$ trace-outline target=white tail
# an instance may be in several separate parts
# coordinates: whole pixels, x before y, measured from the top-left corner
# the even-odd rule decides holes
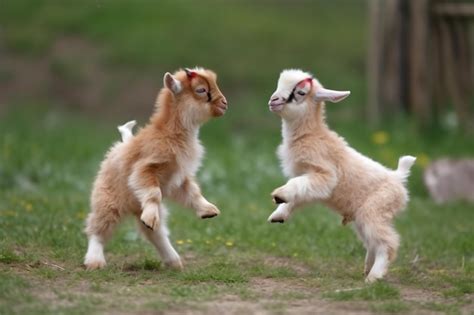
[[[136,121],[134,120],[132,120],[122,125],[117,127],[120,133],[122,138],[122,142],[126,142],[129,139],[133,137],[133,135],[132,131],[135,125],[136,125]]]
[[[402,180],[404,183],[410,174],[410,170],[412,166],[416,160],[416,157],[410,156],[406,155],[408,156],[404,156],[400,157],[398,164],[398,168],[397,168],[396,172]]]

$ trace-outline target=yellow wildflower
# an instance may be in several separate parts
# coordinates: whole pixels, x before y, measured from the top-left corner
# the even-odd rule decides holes
[[[252,203],[248,205],[248,208],[252,211],[256,211],[258,210],[258,206],[254,203]]]
[[[86,218],[86,214],[85,211],[81,211],[77,213],[76,216],[78,219],[82,220]]]
[[[225,245],[229,247],[231,247],[235,244],[231,241],[226,241]]]
[[[175,242],[179,245],[180,245],[184,244],[184,240],[178,240]]]
[[[190,244],[192,243],[192,240],[191,239],[187,239],[186,242]]]
[[[389,140],[389,135],[387,132],[383,131],[377,131],[372,134],[372,142],[378,145],[382,145],[386,144]]]

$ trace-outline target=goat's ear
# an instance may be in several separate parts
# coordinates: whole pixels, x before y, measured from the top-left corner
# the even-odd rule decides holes
[[[351,91],[338,91],[322,88],[324,87],[319,87],[316,91],[314,98],[315,101],[327,101],[335,103],[341,101],[350,95]]]
[[[181,82],[173,77],[168,71],[164,76],[163,81],[164,82],[164,86],[171,90],[174,94],[181,92],[182,88]]]
[[[196,72],[191,70],[187,68],[184,69],[186,74],[188,78],[188,79],[192,79],[197,76],[197,73]]]

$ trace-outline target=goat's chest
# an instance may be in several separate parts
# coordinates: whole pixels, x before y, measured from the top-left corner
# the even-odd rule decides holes
[[[277,155],[280,161],[280,164],[283,172],[285,176],[290,177],[294,177],[295,175],[296,161],[294,154],[291,150],[289,146],[286,142],[284,142],[278,147],[277,151]]]
[[[179,187],[184,181],[188,177],[193,177],[196,173],[201,165],[202,159],[204,154],[204,150],[203,146],[198,141],[194,141],[189,147],[184,150],[180,150],[176,152],[176,162],[177,166],[175,171],[172,175],[168,184],[169,189],[173,189]]]

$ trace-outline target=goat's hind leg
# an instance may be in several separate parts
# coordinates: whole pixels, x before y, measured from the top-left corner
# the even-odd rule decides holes
[[[88,248],[85,257],[84,264],[87,270],[99,269],[105,267],[106,263],[104,252],[104,246],[111,234],[115,225],[120,221],[118,211],[111,209],[105,213],[105,210],[93,211],[90,213],[87,219],[85,231],[88,237]]]
[[[373,248],[369,247],[368,246],[365,259],[364,270],[364,275],[367,276],[372,268],[374,264],[375,260],[375,251]]]
[[[374,257],[374,263],[366,278],[366,282],[370,283],[375,281],[384,277],[388,269],[390,262],[394,260],[399,244],[399,237],[397,233],[391,225],[387,223],[382,225],[372,227],[372,232],[373,234],[369,244],[370,248],[372,248]]]
[[[374,249],[369,242],[368,236],[366,231],[364,231],[364,225],[357,221],[356,222],[355,227],[355,231],[356,231],[359,238],[363,243],[366,250],[365,262],[364,267],[364,275],[367,276],[372,268],[373,265],[375,260],[375,251]]]

